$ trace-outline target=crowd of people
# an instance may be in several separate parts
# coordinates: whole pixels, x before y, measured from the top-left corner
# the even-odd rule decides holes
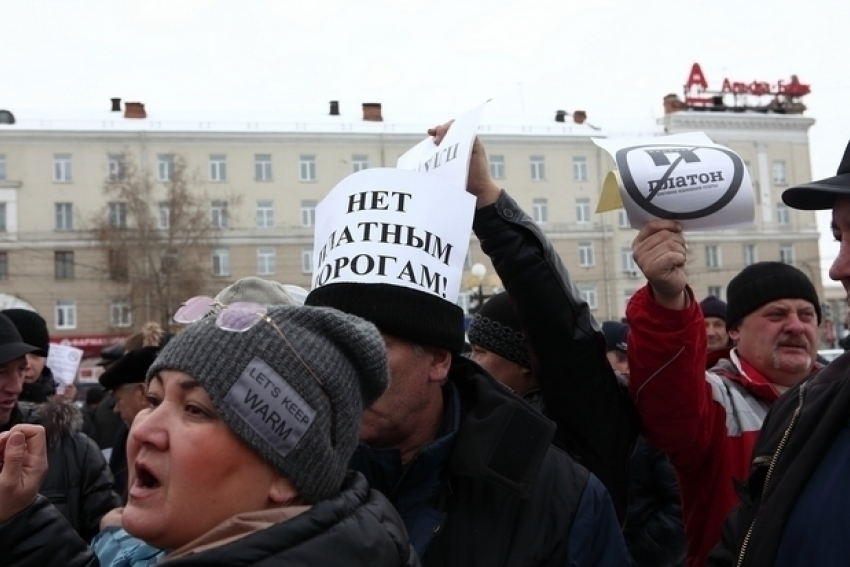
[[[850,538],[842,537],[850,510],[850,390],[842,380],[847,356],[825,367],[817,361],[820,304],[815,287],[802,271],[781,262],[757,262],[731,279],[725,299],[696,297],[687,278],[688,247],[681,226],[672,220],[651,220],[632,242],[634,259],[648,281],[629,301],[624,321],[597,322],[548,238],[506,191],[492,180],[484,146],[474,141],[466,190],[477,199],[473,229],[505,288],[482,305],[465,334],[461,308],[438,296],[407,287],[371,282],[330,282],[304,295],[269,279],[243,278],[214,297],[188,298],[173,319],[183,327],[172,336],[153,324],[104,355],[101,385],[82,410],[58,394],[45,358],[50,344],[45,322],[34,311],[6,310],[0,321],[0,565],[41,566],[253,565],[522,566],[838,566],[850,562]],[[829,275],[850,287],[850,145],[837,176],[786,190],[782,199],[799,209],[832,209],[835,238],[843,245]],[[449,123],[429,131],[438,145],[449,130]]]

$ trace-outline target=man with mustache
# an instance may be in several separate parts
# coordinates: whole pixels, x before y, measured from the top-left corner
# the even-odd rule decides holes
[[[647,440],[670,457],[680,481],[685,526],[689,541],[688,565],[703,565],[710,550],[719,541],[723,519],[739,501],[734,482],[747,478],[750,468],[750,456],[769,407],[786,390],[796,385],[817,368],[818,325],[821,318],[820,305],[814,285],[798,268],[779,262],[761,262],[748,266],[730,281],[727,291],[727,330],[734,344],[728,359],[721,360],[710,370],[705,370],[707,340],[703,314],[688,283],[684,269],[688,253],[680,224],[670,220],[655,220],[644,226],[633,243],[634,258],[649,282],[633,296],[626,310],[630,328],[629,341],[630,393],[641,415]]]

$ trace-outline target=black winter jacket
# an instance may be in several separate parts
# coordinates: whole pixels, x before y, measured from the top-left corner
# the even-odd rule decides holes
[[[845,353],[810,378],[784,393],[772,406],[763,424],[759,438],[754,448],[750,475],[745,485],[740,490],[741,504],[732,511],[724,524],[721,543],[710,554],[706,564],[713,567],[773,565],[786,522],[789,518],[800,495],[838,434],[850,418],[850,354]]]
[[[627,394],[620,386],[606,355],[606,343],[603,333],[551,243],[536,224],[504,190],[496,203],[476,211],[473,228],[484,252],[489,256],[511,299],[529,345],[533,372],[542,394],[544,414],[557,424],[555,443],[598,477],[609,491],[621,523],[624,519],[628,503],[629,461],[640,427],[639,414]]]
[[[391,504],[379,493],[370,489],[363,476],[355,473],[348,476],[342,492],[333,498],[319,503],[292,519],[253,533],[232,542],[202,552],[162,563],[173,567],[306,567],[343,565],[353,567],[417,567],[421,564],[409,545],[403,524]],[[34,504],[4,524],[0,525],[0,565],[14,565],[18,567],[42,567],[61,564],[65,567],[99,567],[98,560],[80,538],[68,527],[56,510],[40,496]]]
[[[100,531],[100,520],[107,512],[121,505],[121,500],[113,489],[113,479],[101,451],[93,441],[81,432],[82,418],[80,411],[74,404],[54,398],[46,403],[31,407],[21,404],[21,412],[18,416],[18,422],[36,423],[45,427],[47,437],[48,461],[49,468],[43,481],[40,491],[66,518],[83,539],[88,542]]]

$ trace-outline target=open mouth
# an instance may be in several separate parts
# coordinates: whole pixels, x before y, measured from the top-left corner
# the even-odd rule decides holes
[[[160,483],[156,476],[144,465],[140,464],[135,464],[135,486],[144,490],[151,490],[159,487]]]

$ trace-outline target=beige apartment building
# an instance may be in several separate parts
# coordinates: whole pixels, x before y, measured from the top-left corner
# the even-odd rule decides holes
[[[255,275],[309,288],[312,267],[315,206],[341,178],[362,168],[388,166],[420,139],[430,123],[382,116],[378,105],[364,105],[362,113],[247,121],[161,116],[156,111],[126,104],[125,110],[66,120],[37,115],[0,119],[0,292],[5,302],[30,305],[44,316],[54,337],[85,346],[100,344],[113,335],[127,335],[150,317],[143,302],[130,303],[126,285],[110,280],[104,253],[90,235],[91,219],[107,205],[102,188],[109,175],[120,171],[122,160],[130,159],[162,182],[168,179],[179,156],[204,180],[200,189],[209,201],[211,221],[222,229],[205,274],[199,274],[211,294],[241,277]],[[613,163],[590,139],[607,134],[587,124],[582,113],[512,123],[485,115],[480,132],[488,150],[492,173],[548,234],[599,320],[622,318],[628,299],[644,282],[631,257],[632,231],[623,211],[595,214],[602,181]],[[678,112],[666,115],[653,133],[703,130],[716,142],[728,145],[746,160],[756,187],[756,224],[753,230],[700,232],[688,235],[693,252],[688,268],[697,296],[712,294],[725,298],[726,283],[749,262],[778,259],[801,267],[821,290],[817,227],[814,213],[787,209],[779,198],[786,186],[811,179],[807,130],[815,121],[800,115]],[[473,236],[467,266],[483,262],[489,273],[481,280],[469,272],[460,302],[465,308],[474,307],[479,283],[487,295],[500,286]],[[126,222],[120,203],[110,203],[110,220]]]

